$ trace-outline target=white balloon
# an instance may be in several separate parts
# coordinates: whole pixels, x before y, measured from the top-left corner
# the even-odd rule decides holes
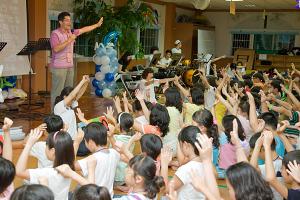
[[[105,79],[105,73],[98,72],[95,74],[95,78],[99,81],[101,81]]]
[[[100,60],[101,64],[101,65],[106,66],[104,65],[109,65],[110,62],[110,58],[107,56],[104,56],[100,57],[101,62]]]
[[[100,57],[95,54],[93,57],[93,61],[94,61],[96,65],[101,65],[101,57]]]
[[[102,91],[102,94],[104,98],[108,98],[111,97],[112,93],[112,91],[110,89],[106,88]]]
[[[105,74],[109,72],[110,72],[110,68],[112,68],[108,65],[102,65],[100,71],[101,69],[101,73]]]

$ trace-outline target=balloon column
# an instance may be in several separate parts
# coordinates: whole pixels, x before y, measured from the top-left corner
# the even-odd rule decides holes
[[[108,98],[115,95],[116,94],[116,90],[115,75],[118,70],[119,62],[118,64],[117,52],[114,48],[117,42],[119,34],[119,32],[114,31],[109,33],[104,37],[103,41],[96,50],[96,54],[94,55],[93,60],[94,61],[96,65],[95,69],[96,69],[95,79],[92,82],[92,84],[95,88],[95,94],[100,97]],[[114,39],[114,44],[110,42]]]

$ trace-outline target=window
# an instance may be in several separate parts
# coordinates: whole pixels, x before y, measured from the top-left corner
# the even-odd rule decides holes
[[[158,46],[159,34],[159,29],[151,28],[147,28],[145,29],[140,31],[140,38],[139,40],[143,49],[144,49],[144,52],[146,55],[151,53],[150,51],[151,47],[156,46]]]
[[[243,34],[237,33],[236,34],[232,34],[232,55],[234,55],[235,51],[240,48],[250,48],[250,34],[246,34],[242,33]]]
[[[293,34],[287,34],[275,33],[273,34],[254,34],[254,49],[255,49],[257,53],[268,54],[274,54],[278,53],[282,50],[290,50],[294,47],[295,41],[295,35]]]

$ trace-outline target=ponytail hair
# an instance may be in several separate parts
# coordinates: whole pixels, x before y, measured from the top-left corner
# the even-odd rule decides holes
[[[129,166],[134,172],[134,176],[138,175],[143,177],[144,181],[144,189],[146,193],[146,197],[150,198],[151,199],[155,198],[158,193],[160,192],[160,188],[164,187],[165,185],[163,178],[164,177],[159,176],[156,176],[156,165],[154,160],[148,156],[142,155],[137,155],[132,158],[129,162]]]
[[[178,141],[182,142],[186,142],[192,145],[194,150],[194,153],[199,156],[199,152],[195,144],[197,142],[198,144],[197,138],[200,133],[200,129],[196,126],[191,126],[191,125],[182,129],[178,135]]]
[[[207,135],[209,138],[213,138],[213,143],[214,147],[218,148],[220,146],[219,139],[218,127],[214,122],[213,116],[211,112],[210,111],[206,109],[202,109],[202,110],[197,111],[194,113],[192,117],[195,122],[200,126],[204,126],[207,130]]]
[[[124,132],[129,133],[134,123],[134,120],[131,114],[126,112],[120,112],[117,116],[117,122],[120,126],[121,131],[126,131]]]
[[[75,88],[68,86],[66,87],[62,90],[60,95],[55,98],[55,102],[54,105],[55,105],[64,99],[64,97],[69,95],[73,90]]]
[[[50,149],[54,148],[55,149],[55,153],[54,166],[52,167],[56,167],[59,166],[63,164],[67,164],[71,167],[70,168],[74,170],[74,166],[75,156],[73,145],[73,141],[71,137],[67,132],[63,131],[58,131],[58,132],[51,134],[49,134],[47,139],[46,142],[48,149]]]

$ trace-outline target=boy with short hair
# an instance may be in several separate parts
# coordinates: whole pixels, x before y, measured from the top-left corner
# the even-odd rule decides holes
[[[107,139],[108,135],[108,129],[102,124],[98,122],[93,122],[87,125],[84,137],[86,147],[92,152],[92,156],[98,161],[95,168],[95,184],[99,186],[103,186],[107,187],[112,197],[113,195],[113,186],[115,174],[118,162],[120,161],[120,154],[114,149],[108,147],[108,143]],[[76,161],[75,165],[75,169],[82,171],[83,176],[88,176],[88,166],[87,162],[89,157]]]
[[[266,179],[270,184],[271,186],[277,190],[282,197],[288,200],[296,200],[300,199],[300,185],[287,171],[291,169],[287,166],[291,162],[296,162],[299,166],[300,162],[300,150],[297,150],[289,152],[285,155],[282,162],[283,164],[281,172],[285,182],[291,185],[291,189],[289,189],[283,184],[279,182],[276,178],[276,176],[274,168],[272,156],[271,145],[273,139],[273,135],[272,132],[268,131],[264,131],[263,134],[264,134],[264,138],[263,145],[265,150],[266,174]]]

